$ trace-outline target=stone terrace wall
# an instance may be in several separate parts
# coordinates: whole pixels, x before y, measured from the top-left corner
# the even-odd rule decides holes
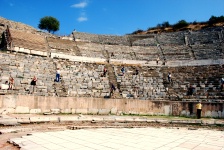
[[[100,36],[96,34],[92,34],[80,32],[73,31],[73,33],[72,33],[75,40],[76,41],[84,41],[88,42],[99,43],[100,42],[99,37]]]
[[[105,44],[120,45],[129,45],[128,42],[128,37],[126,36],[119,36],[105,35],[99,35],[100,44],[101,43]]]
[[[0,94],[17,94],[28,95],[32,89],[30,83],[33,76],[37,76],[38,80],[36,88],[34,95],[43,96],[73,96],[100,97],[109,96],[109,82],[108,77],[101,77],[102,72],[103,74],[104,65],[92,63],[71,62],[66,60],[54,59],[49,58],[45,57],[41,57],[26,55],[17,55],[0,53],[1,62],[0,71],[0,85],[8,81],[10,74],[15,80],[14,90],[0,90]],[[55,72],[57,67],[61,69],[62,82],[58,83],[54,82],[55,78]]]
[[[123,98],[135,98],[144,100],[163,99],[167,99],[166,92],[165,88],[163,84],[163,74],[164,73],[160,72],[160,67],[145,67],[135,66],[125,66],[125,75],[122,75],[121,68],[121,66],[114,66],[115,73],[119,87],[120,91],[122,94]],[[139,73],[138,75],[134,74],[136,73],[136,69],[138,69]]]
[[[187,46],[183,45],[162,45],[161,48],[162,46],[163,53],[167,61],[168,60],[189,60],[193,59],[191,48]]]
[[[128,40],[129,39],[125,36],[121,36],[105,35],[101,35],[93,34],[78,32],[74,31],[73,34],[75,40],[78,41],[84,41],[96,43],[108,44],[117,45],[129,45]]]
[[[193,59],[197,60],[206,59],[223,59],[224,55],[223,34],[224,28],[222,27],[219,27],[215,28],[211,28],[198,31],[183,31],[171,33],[163,33],[156,35],[156,39],[162,51],[163,55],[166,60],[186,60]]]
[[[158,56],[162,55],[160,49],[159,50],[157,46],[133,46],[129,48],[134,52],[134,53],[136,57],[137,60],[154,61],[155,61]]]
[[[224,91],[220,89],[221,85],[221,79],[224,75],[223,70],[224,66],[218,65],[209,65],[207,66],[196,66],[174,67],[164,67],[160,70],[163,74],[163,78],[164,86],[168,88],[169,89],[167,94],[170,99],[182,100],[187,99],[203,99],[207,101],[215,100],[215,99],[219,100],[223,100],[224,98]],[[188,95],[188,91],[190,86],[194,87],[196,92],[192,95]],[[169,84],[167,77],[168,72],[170,72],[171,73],[173,82]]]
[[[109,76],[101,77],[105,64],[75,62],[72,61],[27,55],[0,53],[1,62],[0,63],[0,74],[1,84],[8,80],[10,75],[10,73],[15,80],[14,90],[0,90],[0,94],[17,94],[28,95],[32,89],[30,85],[31,80],[34,75],[38,78],[36,89],[33,95],[44,96],[54,96],[97,97],[103,97],[108,96],[110,92],[109,81]],[[152,67],[148,66],[137,66],[125,65],[125,76],[121,75],[121,66],[117,65],[113,65],[117,82],[119,86],[117,88],[124,98],[134,98],[146,100],[159,99],[164,100],[168,99],[173,100],[200,99],[209,100],[224,100],[224,95],[223,91],[220,91],[220,80],[223,75],[223,66],[218,65],[206,66],[171,67],[161,66]],[[60,68],[61,71],[62,81],[58,83],[54,82],[56,68]],[[191,84],[196,90],[196,94],[190,98],[187,94],[188,88]],[[167,76],[168,72],[171,72],[173,76],[173,84],[167,82]],[[136,69],[139,69],[139,75],[134,75]]]
[[[213,29],[193,32],[183,31],[171,33],[163,33],[156,35],[133,36],[133,35],[124,36],[120,36],[100,35],[77,32],[72,32],[76,40],[79,39],[83,41],[81,42],[67,40],[63,40],[59,38],[55,37],[47,37],[48,41],[48,49],[52,49],[50,50],[57,55],[56,53],[65,54],[75,56],[82,56],[91,58],[95,58],[108,59],[108,55],[111,59],[124,60],[151,61],[154,61],[159,56],[161,60],[166,59],[166,61],[185,60],[217,59],[223,59],[224,55],[223,32],[223,28]],[[18,51],[26,51],[26,47],[32,47],[27,50],[28,52],[31,48],[44,51],[46,52],[42,55],[48,56],[47,52],[46,47],[42,44],[38,44],[38,38],[30,38],[32,42],[25,42],[21,39],[17,41],[15,37],[14,42],[17,47],[13,50]],[[35,52],[41,56],[42,52]],[[40,35],[33,34],[37,37],[41,37]],[[46,39],[43,35],[42,39]],[[132,46],[130,46],[130,42],[132,42]],[[30,41],[29,39],[26,41]]]
[[[19,48],[27,49],[27,51],[31,50],[35,50],[47,52],[48,51],[47,40],[46,42],[45,37],[37,34],[33,34],[28,32],[24,32],[16,30],[10,29],[11,37],[13,40],[12,45],[15,49],[13,50],[16,50],[15,46],[16,47],[17,47],[19,51]],[[24,52],[26,51],[25,49]]]
[[[94,57],[105,58],[104,54],[103,56],[104,45],[96,43],[82,42],[77,42],[77,48],[79,49],[80,53],[81,56],[90,57]]]
[[[183,102],[161,101],[148,101],[136,99],[137,100],[129,99],[106,99],[108,100],[97,98],[68,97],[64,98],[36,96],[12,95],[0,95],[0,114],[21,113],[30,113],[34,114],[45,113],[65,113],[80,114],[103,115],[114,115],[118,114],[147,115],[162,115],[185,116],[196,116],[196,107],[195,109],[196,102]],[[224,118],[224,104],[222,103],[203,102],[202,117],[207,117]],[[69,116],[67,121],[71,121]]]
[[[178,32],[166,33],[164,33],[158,34],[156,37],[157,42],[161,45],[185,45],[185,32],[181,31]]]
[[[63,81],[64,81],[64,86],[67,91],[69,96],[82,97],[101,97],[108,96],[110,91],[108,75],[107,77],[101,77],[101,75],[105,66],[105,65],[93,63],[88,63],[74,62],[63,60],[58,60],[57,64],[58,63],[60,67]]]
[[[51,37],[47,37],[48,46],[50,47],[52,53],[53,52],[62,53],[66,54],[75,55],[79,55],[79,51],[77,47],[76,42],[69,40],[62,39],[58,38]]]
[[[194,32],[189,32],[191,33],[187,35],[188,40],[195,55],[196,59],[207,59],[211,58],[216,59],[223,59],[224,57],[224,46],[223,44],[224,36],[223,34],[224,28],[220,27],[216,28],[211,28],[198,31]]]
[[[156,46],[157,44],[157,42],[155,38],[153,37],[155,36],[151,37],[145,37],[145,39],[143,35],[143,37],[141,36],[129,36],[130,39],[134,38],[136,39],[132,42],[132,46],[144,46],[142,47],[149,46]]]
[[[210,28],[197,31],[191,32],[190,31],[188,35],[187,33],[187,35],[189,39],[190,44],[192,45],[207,44],[217,44],[217,45],[224,39],[223,34],[224,28],[222,27],[218,27],[214,28]]]
[[[49,59],[45,57],[40,57],[28,55],[17,55],[0,53],[1,64],[0,67],[1,68],[0,73],[1,84],[4,83],[9,80],[9,76],[11,75],[14,79],[15,81],[14,85],[13,90],[0,90],[2,94],[18,94],[27,95],[32,89],[30,82],[35,75],[38,79],[37,86],[36,85],[35,95],[44,96],[49,96],[54,94],[54,90],[52,87],[55,76],[54,74],[55,67],[52,59]]]

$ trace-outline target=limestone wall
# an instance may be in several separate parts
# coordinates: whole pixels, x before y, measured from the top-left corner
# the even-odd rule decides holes
[[[100,35],[87,33],[79,32],[74,31],[73,34],[75,40],[78,41],[84,41],[96,43],[110,44],[115,45],[129,45],[128,42],[128,38],[126,36],[122,36],[108,35]]]
[[[154,101],[135,100],[125,99],[104,99],[96,98],[68,97],[64,98],[52,97],[32,96],[13,95],[0,95],[0,114],[17,113],[45,113],[49,112],[53,113],[58,112],[56,113],[91,114],[105,115],[114,114],[130,114],[153,115],[162,115],[185,116],[195,116],[196,112],[196,107],[195,109],[196,102],[188,102]],[[202,117],[209,117],[224,118],[224,103],[211,103],[205,102],[207,103],[202,103],[203,107],[202,112]]]
[[[49,34],[46,39],[45,36],[38,34],[34,34],[28,33],[24,31],[18,31],[14,29],[10,29],[13,39],[12,49],[8,49],[13,51],[37,55],[49,56],[50,52],[56,54],[58,58],[65,58],[64,55],[78,56],[94,58],[108,59],[108,55],[111,59],[122,60],[150,61],[154,61],[159,55],[161,59],[166,59],[166,61],[187,60],[219,59],[223,59],[224,57],[223,31],[223,27],[222,27],[198,31],[182,31],[170,33],[163,33],[156,35],[153,34],[137,36],[129,36],[131,35],[125,36],[101,35],[77,32],[73,32],[74,37],[75,41],[68,40],[64,40],[59,37],[52,38]],[[66,56],[67,60],[68,56]],[[82,42],[78,41],[81,40]]]
[[[25,95],[29,94],[32,89],[30,84],[31,80],[34,75],[38,78],[36,89],[33,95],[44,96],[73,96],[78,97],[82,96],[91,97],[101,97],[108,96],[110,91],[109,86],[109,76],[101,77],[101,75],[105,66],[105,60],[100,64],[95,63],[94,61],[100,62],[100,60],[91,59],[88,57],[74,56],[66,55],[65,59],[60,59],[26,55],[0,53],[1,62],[0,63],[0,84],[4,83],[8,80],[10,75],[15,79],[15,82],[13,90],[0,90],[0,94],[20,94]],[[133,61],[126,61],[122,60],[118,62],[113,59],[111,61],[117,82],[120,86],[119,91],[123,98],[140,99],[148,100],[155,99],[169,99],[174,100],[198,98],[209,100],[223,100],[224,93],[220,88],[220,80],[223,74],[222,71],[223,70],[222,61],[215,61],[216,65],[212,65],[212,61],[208,62],[194,62],[192,65],[196,63],[201,63],[196,66],[188,66],[191,62],[186,63],[183,67],[181,62],[173,62],[173,68],[171,62],[167,62],[172,66],[164,66],[156,65],[155,61],[149,62],[148,66],[144,66],[140,65],[147,62]],[[60,68],[63,81],[63,83],[59,82],[58,84],[54,83],[56,66]],[[188,97],[186,93],[190,84],[196,88],[196,92],[194,97]],[[167,76],[168,72],[172,72],[174,84],[167,84]],[[124,76],[121,75],[121,64],[125,66],[126,71]],[[139,69],[139,74],[134,76],[135,69]],[[210,93],[209,97],[205,96],[208,91]],[[60,94],[63,90],[65,94]],[[168,86],[169,91],[165,90]],[[52,53],[52,56],[58,57]]]

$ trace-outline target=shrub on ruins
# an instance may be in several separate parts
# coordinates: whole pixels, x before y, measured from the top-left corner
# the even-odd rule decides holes
[[[143,30],[139,29],[137,30],[130,34],[136,34],[144,32]]]
[[[208,22],[209,25],[212,25],[216,23],[224,22],[224,16],[217,17],[215,16],[211,16]]]
[[[174,29],[179,29],[185,27],[189,25],[189,23],[184,20],[180,20],[179,22],[173,25]]]
[[[155,27],[160,28],[166,28],[171,26],[168,21],[166,21],[161,24],[157,24],[157,26]]]
[[[168,21],[166,21],[162,23],[162,27],[166,28],[171,26]]]
[[[59,22],[56,18],[49,16],[47,16],[42,18],[41,17],[40,22],[38,26],[39,29],[47,30],[49,33],[51,32],[55,33],[54,32],[59,30],[60,23]]]

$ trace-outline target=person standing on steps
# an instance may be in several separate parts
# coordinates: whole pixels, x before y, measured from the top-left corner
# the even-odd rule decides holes
[[[159,56],[158,56],[156,60],[156,64],[158,65],[160,59]]]
[[[104,66],[103,75],[103,77],[106,77],[107,70]]]
[[[200,101],[199,101],[197,105],[196,103],[197,115],[197,119],[200,119],[201,117],[202,105]]]
[[[113,83],[110,82],[110,97],[111,97],[116,89]]]
[[[13,88],[14,83],[14,79],[10,74],[9,81],[9,90],[12,90]]]
[[[125,73],[125,70],[124,66],[122,66],[121,70],[123,77]]]
[[[172,78],[170,77],[172,77],[170,72],[169,71],[167,78],[168,78],[168,82],[171,83],[172,82]]]
[[[222,91],[224,87],[224,77],[222,77],[221,80],[220,91]]]
[[[35,92],[35,88],[37,80],[38,79],[34,76],[31,82],[31,86],[33,87],[32,92],[28,92],[31,94]]]
[[[59,82],[60,80],[60,72],[59,68],[57,68],[56,73],[56,82]]]

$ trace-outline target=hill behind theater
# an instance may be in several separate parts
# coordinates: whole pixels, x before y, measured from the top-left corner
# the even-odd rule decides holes
[[[217,17],[213,16],[207,21],[205,22],[196,22],[196,21],[189,23],[184,20],[180,20],[178,23],[171,25],[170,26],[169,22],[164,22],[161,24],[159,24],[155,27],[151,27],[146,30],[147,31],[139,30],[135,31],[131,34],[142,34],[159,33],[169,32],[186,31],[186,30],[195,31],[200,30],[213,27],[220,27],[224,26],[224,16]]]

